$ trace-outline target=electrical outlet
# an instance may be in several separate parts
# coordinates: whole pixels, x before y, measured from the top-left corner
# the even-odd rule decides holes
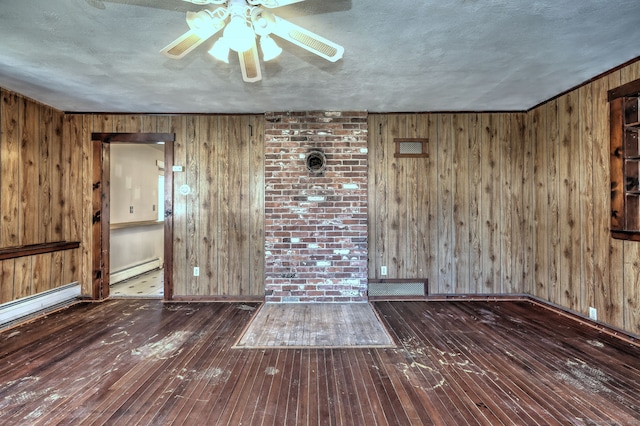
[[[195,277],[199,276],[199,267],[194,267],[193,270],[193,274]]]
[[[387,266],[381,266],[381,276],[386,276],[387,274]]]
[[[597,309],[592,307],[589,307],[589,318],[592,320],[597,321]]]
[[[132,206],[130,206],[130,213],[133,214],[134,212],[134,207]]]

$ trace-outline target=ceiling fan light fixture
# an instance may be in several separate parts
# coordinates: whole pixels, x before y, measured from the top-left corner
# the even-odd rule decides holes
[[[231,17],[230,21],[224,31],[223,35],[227,42],[229,48],[237,52],[243,52],[252,48],[255,42],[255,32],[249,25],[248,21],[241,16],[236,15]]]
[[[199,36],[203,38],[208,37],[211,33],[213,28],[221,23],[215,21],[221,21],[215,18],[211,12],[207,10],[203,10],[198,12],[187,12],[187,16],[186,20],[189,28]]]
[[[212,56],[216,59],[225,63],[229,64],[229,57],[230,49],[224,37],[222,37],[216,41],[208,52]]]
[[[262,52],[264,61],[270,61],[278,57],[282,52],[282,48],[278,46],[276,42],[271,37],[267,35],[260,38],[260,45]]]

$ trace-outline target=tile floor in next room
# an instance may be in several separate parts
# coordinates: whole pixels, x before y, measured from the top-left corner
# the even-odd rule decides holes
[[[163,298],[164,292],[164,269],[157,269],[120,282],[112,285],[110,288],[110,296],[116,298],[129,298],[133,297],[150,298]]]

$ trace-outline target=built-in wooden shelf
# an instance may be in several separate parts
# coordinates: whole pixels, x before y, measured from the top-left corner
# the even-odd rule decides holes
[[[0,260],[4,260],[21,257],[49,253],[77,248],[81,245],[79,241],[70,242],[64,241],[60,241],[58,242],[53,242],[37,244],[17,246],[2,248],[0,248]]]
[[[154,220],[148,221],[138,221],[130,222],[110,223],[110,229],[113,230],[129,228],[150,226],[162,224],[165,222]]]
[[[611,196],[611,237],[619,239],[640,241],[640,118],[639,114],[640,106],[640,79],[610,91],[607,96],[610,102],[610,174]]]

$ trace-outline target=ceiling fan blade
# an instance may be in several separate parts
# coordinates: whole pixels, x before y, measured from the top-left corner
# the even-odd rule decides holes
[[[261,71],[257,47],[254,43],[253,47],[243,52],[238,52],[239,59],[241,67],[243,79],[246,82],[256,82],[262,79]]]
[[[274,15],[273,18],[275,22],[272,28],[272,33],[301,47],[329,61],[334,62],[342,58],[344,51],[343,47],[321,36]]]
[[[304,0],[248,0],[248,3],[252,5],[260,5],[267,8],[276,8],[299,2],[306,1]],[[190,1],[186,0],[184,1]]]
[[[193,50],[213,35],[216,31],[214,31],[207,35],[199,31],[197,34],[194,30],[190,30],[159,51],[166,56],[173,59],[180,59]]]

